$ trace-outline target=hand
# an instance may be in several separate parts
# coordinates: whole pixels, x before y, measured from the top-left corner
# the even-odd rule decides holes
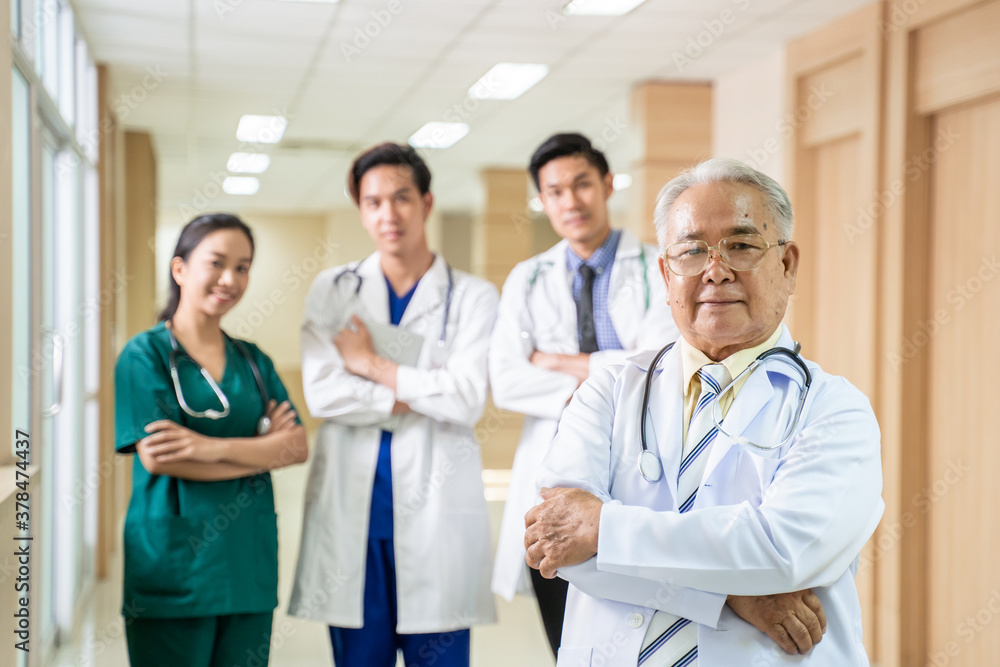
[[[573,355],[543,352],[535,350],[529,359],[531,363],[541,368],[574,376],[578,380],[578,384],[582,384],[589,376],[589,354],[584,353]]]
[[[547,370],[557,370],[558,366],[558,354],[542,352],[536,349],[531,355],[529,359],[530,363]]]
[[[597,553],[599,520],[603,502],[592,494],[581,489],[559,488],[553,489],[543,488],[541,494],[544,502],[530,510],[525,516],[526,530],[525,537],[526,561],[530,567],[540,570],[543,577],[551,579],[556,576],[558,568],[584,562]]]
[[[271,422],[266,433],[269,434],[285,430],[293,430],[297,425],[295,420],[296,414],[289,401],[285,401],[279,404],[272,398],[268,403],[266,415]]]
[[[786,653],[791,655],[808,653],[814,645],[820,642],[826,629],[826,619],[821,602],[811,589],[791,593],[762,596],[728,596],[727,605],[741,618],[763,632],[780,646]]]
[[[146,425],[145,431],[151,434],[138,442],[137,448],[144,448],[149,456],[159,463],[186,461],[216,463],[222,460],[221,451],[217,446],[218,440],[202,435],[168,420],[159,420]]]
[[[373,340],[367,328],[358,316],[354,315],[351,318],[351,326],[341,329],[334,338],[333,342],[344,361],[345,368],[353,374],[366,377],[377,356],[375,352]]]
[[[407,414],[412,412],[412,410],[408,404],[397,400],[394,404],[391,414],[396,415],[400,415]]]

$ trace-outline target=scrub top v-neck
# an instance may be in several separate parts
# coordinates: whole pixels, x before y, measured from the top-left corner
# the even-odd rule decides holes
[[[123,611],[128,618],[173,618],[268,612],[277,606],[277,531],[271,478],[268,472],[231,480],[201,482],[148,473],[137,455],[133,463],[133,492],[126,517],[124,536],[124,588]],[[219,387],[230,403],[230,414],[222,419],[192,418],[181,409],[169,372],[170,340],[163,322],[129,341],[116,363],[116,450],[121,453],[134,452],[136,442],[146,436],[145,426],[156,420],[170,420],[205,435],[222,438],[253,437],[264,407],[250,364],[230,339],[225,342],[226,365]],[[185,400],[192,411],[222,410],[221,402],[198,368],[182,350],[176,364]],[[280,403],[289,397],[269,358],[253,344],[242,342],[259,369],[269,396]]]
[[[393,504],[391,458],[391,450],[392,432],[382,431],[377,463],[373,485],[369,525],[369,540],[376,539],[392,540],[393,536]],[[386,283],[388,294],[391,325],[398,326],[419,284],[419,279],[405,295],[398,296],[386,277]]]

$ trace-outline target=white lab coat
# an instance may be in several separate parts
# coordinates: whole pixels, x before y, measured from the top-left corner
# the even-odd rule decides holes
[[[289,609],[291,615],[345,628],[361,628],[370,503],[382,427],[395,424],[390,417],[395,400],[407,403],[413,412],[397,420],[392,441],[393,518],[398,611],[397,632],[410,634],[449,631],[495,621],[495,607],[489,590],[491,538],[481,475],[481,456],[472,430],[482,412],[488,387],[486,354],[499,296],[490,283],[453,269],[454,286],[444,346],[439,346],[448,281],[445,261],[439,256],[421,280],[398,326],[424,337],[417,367],[399,366],[396,391],[346,372],[332,339],[352,313],[385,324],[389,323],[387,287],[376,252],[356,266],[362,282],[347,274],[335,282],[346,266],[321,272],[308,294],[302,336],[302,372],[306,403],[312,415],[324,420],[318,432],[306,489],[302,540]]]
[[[539,368],[529,362],[532,352],[579,354],[577,314],[572,292],[572,276],[566,268],[567,241],[563,240],[547,251],[515,266],[505,283],[489,352],[491,389],[494,402],[500,408],[525,414],[522,435],[517,449],[499,539],[491,589],[509,601],[517,593],[529,593],[531,588],[524,559],[524,515],[537,501],[534,483],[538,465],[556,430],[560,415],[579,383],[572,376]],[[630,232],[622,230],[609,284],[609,313],[623,349],[594,352],[589,359],[591,373],[611,363],[621,363],[636,350],[657,346],[678,336],[666,303],[665,288],[659,273],[655,246],[643,244]]]
[[[558,574],[571,583],[558,667],[597,665],[633,667],[654,609],[668,611],[698,622],[699,666],[804,664],[816,667],[868,666],[862,642],[861,615],[854,579],[859,553],[880,520],[884,507],[881,497],[880,431],[867,398],[843,378],[826,374],[815,363],[807,362],[814,380],[792,442],[769,452],[738,445],[720,433],[712,446],[694,507],[684,515],[677,512],[676,484],[682,441],[683,392],[680,353],[676,347],[663,357],[653,383],[647,421],[648,444],[661,458],[665,474],[657,484],[644,481],[638,470],[640,413],[646,370],[655,352],[644,352],[591,378],[574,396],[538,475],[538,486],[585,488],[605,501],[600,520],[598,555],[582,564],[561,569]],[[788,656],[768,638],[724,606],[726,594],[755,595],[795,591],[812,587],[823,604],[828,624],[824,639],[806,656]],[[770,442],[775,423],[788,426],[800,374],[789,367],[787,374],[755,371],[735,399],[723,426],[758,443]],[[792,348],[792,339],[784,326],[777,345]]]

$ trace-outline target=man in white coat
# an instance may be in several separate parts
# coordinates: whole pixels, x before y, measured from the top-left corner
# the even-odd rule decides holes
[[[772,179],[735,160],[715,158],[674,179],[659,194],[655,214],[662,277],[681,340],[656,363],[656,352],[642,353],[594,375],[573,397],[537,478],[545,501],[526,515],[527,562],[549,578],[558,575],[572,583],[558,665],[720,666],[797,664],[830,667],[869,665],[861,639],[861,614],[854,579],[860,551],[882,516],[879,428],[868,399],[843,378],[826,374],[813,362],[805,361],[810,383],[791,354],[779,353],[726,389],[760,354],[777,347],[794,348],[792,336],[781,322],[794,287],[800,252],[792,238],[792,213],[786,192]],[[736,617],[746,597],[808,588],[818,596],[828,621],[826,637],[814,646],[798,643],[805,623],[796,611],[781,623],[804,655],[785,655],[768,640],[776,628]],[[809,388],[797,420],[795,408],[807,384]],[[640,471],[643,431],[649,451]]]
[[[412,147],[384,143],[361,154],[352,165],[347,184],[377,252],[359,262],[320,273],[309,292],[302,334],[302,371],[306,403],[314,417],[322,418],[306,492],[302,539],[289,613],[329,625],[335,664],[392,667],[401,651],[407,666],[468,667],[470,657],[469,626],[496,621],[489,587],[491,538],[481,476],[481,456],[472,429],[483,411],[487,390],[487,348],[499,296],[490,283],[454,269],[428,249],[424,228],[433,204],[428,167]]]
[[[657,346],[676,337],[656,265],[656,250],[627,231],[612,229],[606,204],[613,191],[613,177],[604,154],[578,133],[555,134],[537,147],[528,168],[553,229],[563,240],[547,251],[515,266],[505,283],[490,347],[489,361],[492,396],[497,407],[525,414],[521,439],[516,452],[494,568],[492,590],[509,601],[516,594],[534,591],[553,653],[558,647],[566,596],[566,583],[560,579],[548,580],[534,574],[530,583],[524,559],[524,513],[536,503],[535,476],[542,456],[554,434],[558,420],[574,391],[591,373],[609,363],[620,362],[636,350]]]

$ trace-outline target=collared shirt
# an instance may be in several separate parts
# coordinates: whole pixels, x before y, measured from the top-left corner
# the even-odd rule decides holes
[[[780,324],[766,341],[754,347],[740,350],[720,362],[716,362],[710,359],[702,352],[689,343],[681,336],[680,343],[683,380],[685,388],[683,434],[685,439],[695,404],[701,392],[701,380],[695,378],[697,371],[707,364],[722,363],[728,370],[730,378],[734,378],[747,368],[760,354],[776,345],[782,330]],[[735,397],[740,391],[748,376],[741,379],[739,384],[719,400],[723,416],[727,413]]]
[[[612,230],[602,245],[586,260],[580,257],[567,245],[566,252],[567,271],[573,276],[572,291],[574,301],[578,303],[583,286],[583,278],[578,270],[585,263],[595,271],[593,291],[594,322],[599,350],[623,349],[610,316],[608,306],[611,272],[621,235],[621,230]]]

